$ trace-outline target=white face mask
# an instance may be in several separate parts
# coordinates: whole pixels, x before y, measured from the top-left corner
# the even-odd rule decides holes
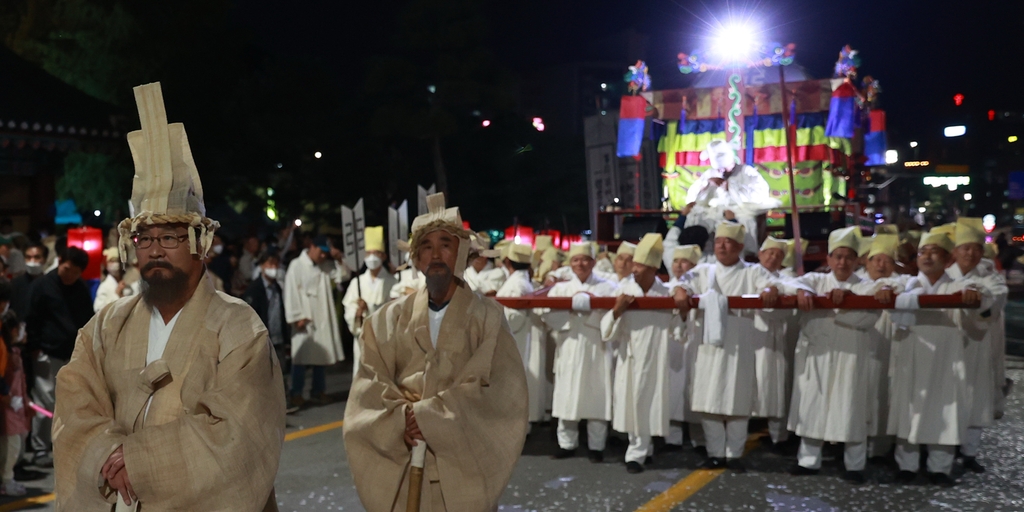
[[[30,275],[38,275],[43,272],[43,268],[41,264],[33,262],[26,262],[26,272]]]
[[[270,267],[272,268],[267,268],[263,269],[264,276],[268,279],[275,280],[278,276],[278,268],[274,267]]]
[[[215,245],[211,247],[214,254],[218,255],[222,254],[224,248],[223,245]]]
[[[108,274],[116,276],[119,276],[121,272],[121,268],[119,264],[111,264],[106,267],[106,269]]]
[[[380,268],[383,262],[381,258],[375,255],[368,255],[365,260],[366,267],[370,270],[375,270]]]

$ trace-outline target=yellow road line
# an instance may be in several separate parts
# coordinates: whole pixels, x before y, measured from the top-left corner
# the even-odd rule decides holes
[[[0,506],[0,512],[7,512],[20,510],[29,506],[48,503],[55,500],[55,494],[47,494],[23,499]],[[306,437],[321,433],[343,427],[344,421],[337,421],[330,423],[321,425],[314,427],[293,432],[286,435],[284,441],[290,441]]]
[[[710,470],[706,469],[697,469],[665,491],[638,508],[636,512],[667,512],[687,499],[726,471],[722,469]],[[749,452],[756,447],[763,433],[754,433],[749,436],[745,446],[745,454]]]
[[[310,428],[297,431],[290,433],[285,436],[285,441],[289,441],[317,434],[343,427],[344,421],[337,421],[331,423],[325,424]]]

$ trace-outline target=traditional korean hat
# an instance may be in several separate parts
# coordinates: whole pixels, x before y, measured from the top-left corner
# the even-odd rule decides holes
[[[788,246],[787,241],[783,239],[779,239],[768,236],[760,247],[760,251],[764,251],[770,249],[777,249],[783,252],[784,256],[788,250]]]
[[[367,226],[364,230],[364,244],[366,252],[375,251],[386,252],[384,240],[384,230],[383,226]]]
[[[894,260],[897,259],[899,244],[899,238],[897,234],[878,234],[870,239],[872,243],[868,255],[869,258],[882,254],[890,257]]]
[[[719,223],[715,232],[715,238],[729,238],[741,244],[744,244],[746,235],[745,228],[742,224],[724,221]]]
[[[502,253],[498,250],[493,250],[489,249],[490,241],[489,235],[482,233],[486,236],[481,238],[480,233],[470,232],[470,248],[469,257],[472,258],[478,257],[495,258],[499,257]]]
[[[616,253],[616,257],[624,254],[634,256],[638,246],[635,244],[623,241],[619,246]]]
[[[791,268],[795,263],[795,239],[788,239],[786,242],[787,249],[786,250],[786,255],[783,261],[782,266],[786,268]],[[809,245],[809,241],[806,239],[800,238],[801,248],[801,254],[806,254],[806,251]]]
[[[859,248],[857,251],[859,257],[865,257],[870,251],[873,242],[873,238],[866,238],[862,236],[859,240]]]
[[[905,232],[903,236],[902,243],[910,244],[916,249],[920,242],[923,233],[919,230],[910,230]]]
[[[133,88],[141,123],[141,130],[130,132],[127,136],[135,167],[129,217],[118,224],[121,261],[125,263],[131,246],[131,235],[143,227],[157,225],[181,223],[191,227],[188,232],[190,250],[194,254],[200,254],[199,245],[208,250],[219,223],[207,217],[201,181],[193,158],[183,124],[179,123],[168,124],[160,84],[156,82]],[[200,233],[197,240],[196,229]]]
[[[951,240],[954,238],[956,229],[956,223],[949,223],[934,227],[928,233],[946,234]]]
[[[677,259],[685,259],[696,265],[702,257],[702,250],[698,245],[693,244],[689,245],[679,246],[673,250],[673,261]]]
[[[986,236],[981,218],[959,217],[955,225],[954,238],[955,246],[959,247],[961,245],[973,243],[984,245]]]
[[[460,239],[456,267],[453,272],[456,277],[462,280],[470,252],[470,231],[464,229],[458,207],[446,208],[444,194],[434,194],[427,197],[428,212],[418,216],[414,219],[411,227],[410,254],[415,256],[426,235],[439,230],[443,230]]]
[[[832,254],[836,249],[845,247],[853,250],[859,254],[861,247],[861,242],[862,236],[858,226],[849,226],[849,227],[838,229],[831,232],[829,236],[828,249],[828,253]]]
[[[531,263],[533,252],[529,245],[521,244],[509,244],[505,250],[505,257],[514,263],[525,264]]]
[[[508,249],[514,242],[509,239],[503,239],[494,244],[494,249],[500,252],[500,258],[504,259],[508,257]]]
[[[635,252],[633,257],[633,261],[649,267],[660,268],[662,263],[662,258],[664,251],[662,238],[660,234],[656,233],[649,233],[644,236],[636,247]]]
[[[549,235],[537,235],[535,238],[535,250],[543,252],[545,250],[549,248],[553,248],[553,237]]]
[[[575,243],[570,247],[568,258],[570,259],[578,255],[586,256],[592,258],[596,258],[596,252],[594,244],[587,242]]]
[[[919,247],[922,248],[928,245],[935,245],[940,247],[948,252],[952,252],[955,247],[953,242],[946,233],[942,232],[937,233],[933,232],[929,232],[922,237]]]

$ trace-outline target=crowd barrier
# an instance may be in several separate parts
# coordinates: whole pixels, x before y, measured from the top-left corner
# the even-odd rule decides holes
[[[542,308],[560,310],[572,310],[572,297],[550,297],[537,295],[512,298],[498,297],[494,298],[503,306],[514,309],[523,309]],[[894,302],[884,304],[872,296],[847,295],[840,306],[836,306],[828,296],[814,296],[815,309],[895,309]],[[780,296],[774,306],[766,308],[762,299],[758,295],[728,296],[730,309],[797,309],[797,296]],[[975,309],[980,305],[964,303],[960,293],[946,295],[918,295],[919,307],[923,309],[952,309],[956,308]],[[636,297],[628,309],[652,310],[677,308],[674,299],[670,297]],[[603,310],[614,309],[616,297],[591,297],[590,304],[592,310]],[[700,297],[691,297],[689,301],[692,308],[698,308]]]

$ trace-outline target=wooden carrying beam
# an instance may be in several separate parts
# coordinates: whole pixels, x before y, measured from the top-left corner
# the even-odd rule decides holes
[[[513,298],[495,298],[501,305],[514,309],[546,308],[560,310],[572,309],[572,297],[554,297],[532,296]],[[871,296],[850,295],[844,298],[842,306],[837,307],[827,296],[818,296],[814,298],[816,309],[895,309],[894,303],[883,304]],[[948,295],[922,295],[917,298],[921,309],[948,309],[957,308],[976,309],[978,305],[964,304],[959,293]],[[675,309],[676,305],[672,297],[637,297],[629,309]],[[759,295],[729,296],[729,308],[734,309],[766,309]],[[591,309],[602,310],[614,308],[616,297],[591,297]],[[797,296],[781,296],[772,309],[797,309]],[[691,297],[690,306],[696,308],[699,304],[699,297]]]

